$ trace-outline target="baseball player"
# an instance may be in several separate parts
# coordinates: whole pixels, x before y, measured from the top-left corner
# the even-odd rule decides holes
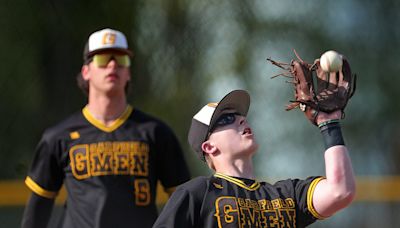
[[[193,117],[188,136],[189,143],[197,154],[215,173],[208,177],[198,177],[178,187],[165,206],[153,227],[304,227],[314,222],[318,219],[324,219],[350,204],[355,194],[355,183],[351,164],[339,125],[335,120],[339,119],[341,114],[340,110],[327,114],[320,111],[316,118],[317,123],[321,126],[322,134],[326,144],[325,157],[326,177],[315,176],[304,179],[290,179],[279,181],[274,184],[257,181],[254,176],[252,159],[258,147],[253,131],[246,119],[250,104],[250,97],[247,91],[241,90],[236,90],[227,94],[220,102],[207,104]]]
[[[30,169],[25,181],[26,185],[32,190],[32,194],[23,214],[22,227],[42,228],[47,226],[56,195],[64,183],[66,188],[67,196],[61,227],[97,228],[104,227],[151,227],[156,219],[158,213],[155,203],[157,181],[161,182],[167,192],[171,193],[176,186],[190,179],[189,172],[181,148],[175,135],[166,124],[127,103],[127,90],[130,79],[130,60],[132,53],[128,48],[126,37],[123,33],[112,29],[103,29],[90,35],[84,50],[84,63],[78,76],[78,84],[88,96],[88,102],[85,107],[60,123],[46,130],[39,143]]]

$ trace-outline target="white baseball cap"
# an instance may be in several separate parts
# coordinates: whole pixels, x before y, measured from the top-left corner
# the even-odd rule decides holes
[[[222,98],[220,102],[216,103],[210,103],[206,105],[198,112],[193,116],[190,129],[188,135],[188,141],[193,149],[197,154],[201,160],[205,161],[205,159],[202,148],[202,143],[206,141],[211,130],[213,126],[220,116],[223,115],[225,110],[229,109],[233,109],[238,113],[243,116],[247,116],[250,104],[250,96],[248,92],[244,90],[234,90],[229,93]]]
[[[129,50],[127,40],[125,36],[122,32],[113,29],[107,28],[95,32],[90,35],[88,40],[85,46],[84,53],[84,60],[86,60],[95,54],[101,51],[108,50],[114,50],[123,53],[127,54],[132,57],[132,52]]]

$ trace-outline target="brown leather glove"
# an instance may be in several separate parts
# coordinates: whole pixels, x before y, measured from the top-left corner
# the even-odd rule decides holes
[[[286,71],[276,76],[283,75],[292,78],[289,82],[293,84],[294,88],[294,100],[289,101],[292,102],[286,106],[286,111],[299,107],[313,124],[317,126],[316,118],[319,112],[331,113],[337,110],[341,110],[344,118],[344,110],[349,100],[354,94],[356,86],[356,75],[351,73],[351,68],[346,58],[342,56],[343,61],[342,68],[337,72],[333,72],[327,73],[322,70],[319,59],[315,59],[313,64],[309,64],[301,59],[295,51],[295,54],[298,60],[292,60],[290,64],[277,62],[269,58],[267,60],[273,64],[285,70]]]

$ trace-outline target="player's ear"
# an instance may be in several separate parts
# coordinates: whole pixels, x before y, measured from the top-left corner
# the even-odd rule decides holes
[[[88,81],[89,79],[89,66],[87,65],[83,65],[81,69],[81,73],[82,77],[85,81]]]
[[[214,143],[208,140],[202,143],[202,149],[204,153],[211,154],[215,153],[217,150],[217,148]]]

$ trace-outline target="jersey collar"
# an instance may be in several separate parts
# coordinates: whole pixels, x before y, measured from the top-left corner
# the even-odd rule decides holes
[[[257,181],[256,181],[252,184],[250,186],[246,185],[244,181],[237,178],[233,177],[220,173],[218,173],[218,172],[213,175],[218,178],[224,179],[243,188],[247,190],[253,191],[257,190],[260,186],[260,183]]]
[[[125,110],[121,115],[121,116],[116,119],[111,125],[107,126],[103,123],[98,120],[92,115],[86,105],[82,111],[83,114],[86,119],[93,125],[103,131],[107,132],[111,132],[113,131],[122,125],[128,118],[132,112],[133,111],[133,107],[132,106],[128,104]]]

